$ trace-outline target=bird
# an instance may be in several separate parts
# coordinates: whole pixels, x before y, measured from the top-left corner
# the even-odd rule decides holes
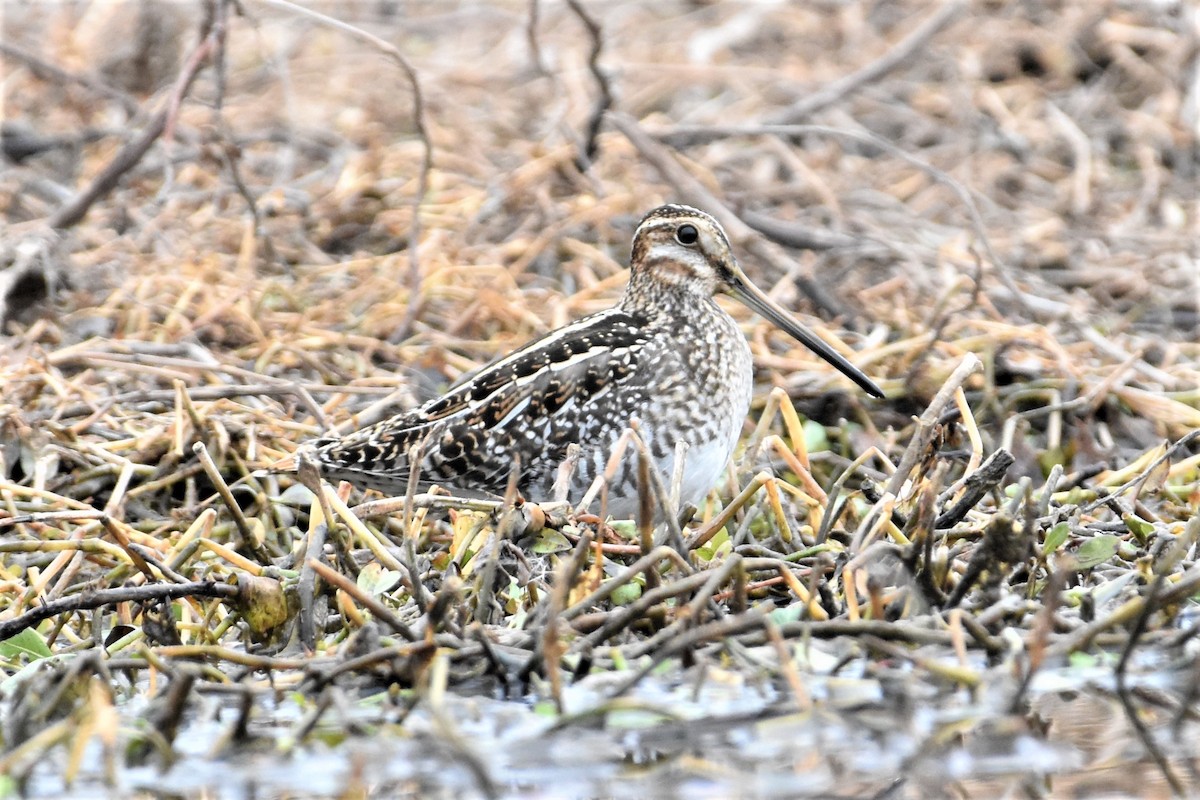
[[[753,392],[751,349],[735,320],[714,301],[717,294],[728,293],[818,354],[872,396],[885,396],[872,380],[751,283],[745,275],[719,222],[706,212],[684,205],[667,203],[644,215],[633,233],[628,286],[616,306],[579,319],[534,340],[476,372],[424,404],[348,434],[314,439],[304,449],[326,477],[396,494],[405,492],[411,474],[410,454],[419,453],[419,484],[436,484],[474,496],[503,495],[515,468],[518,488],[525,500],[551,500],[555,481],[570,451],[574,460],[566,498],[576,504],[605,468],[616,444],[633,420],[653,463],[667,481],[675,474],[677,453],[683,452],[680,504],[700,505],[727,467],[748,414]],[[639,507],[639,470],[634,448],[629,446],[608,483],[607,515],[619,519],[634,518]]]

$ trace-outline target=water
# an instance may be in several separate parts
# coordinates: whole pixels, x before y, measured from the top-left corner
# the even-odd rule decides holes
[[[1137,796],[1165,789],[1164,780],[1115,691],[1111,669],[1097,665],[1042,671],[1030,685],[1027,708],[1016,714],[1009,707],[1017,684],[999,679],[974,692],[952,686],[933,688],[901,667],[885,669],[863,663],[832,677],[803,677],[813,705],[799,706],[782,683],[715,669],[658,675],[615,700],[611,691],[626,675],[592,676],[564,689],[565,716],[559,718],[547,703],[449,695],[437,706],[424,699],[411,709],[374,691],[333,702],[310,737],[296,743],[297,724],[309,709],[307,702],[287,694],[256,698],[248,742],[228,743],[236,715],[233,701],[223,696],[200,702],[176,742],[177,759],[165,769],[156,764],[117,769],[115,787],[106,787],[100,745],[90,745],[79,780],[69,788],[62,783],[63,748],[50,751],[30,776],[29,798],[161,797],[248,800],[338,797],[507,798],[639,797],[686,798],[792,798],[869,795],[890,790],[892,797],[941,797],[952,785],[964,796],[988,797],[1011,790],[1053,797],[1061,787],[1084,786],[1110,797]],[[1133,681],[1134,705],[1154,744],[1185,778],[1182,762],[1196,754],[1196,722],[1169,712],[1182,696],[1191,671],[1158,670]]]

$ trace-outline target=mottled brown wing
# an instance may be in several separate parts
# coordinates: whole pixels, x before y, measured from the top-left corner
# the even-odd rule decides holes
[[[604,397],[634,373],[639,350],[646,344],[644,321],[616,308],[577,321],[529,344],[484,369],[423,406],[338,439],[315,441],[317,459],[328,476],[390,491],[401,491],[410,477],[408,457],[414,445],[422,446],[422,483],[440,483],[487,492],[502,492],[517,457],[522,464],[523,484],[557,465],[569,442],[586,436]]]

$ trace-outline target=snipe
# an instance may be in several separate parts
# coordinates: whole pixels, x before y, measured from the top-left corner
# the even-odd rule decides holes
[[[724,290],[804,344],[872,395],[884,396],[875,383],[750,283],[739,267],[723,229],[710,215],[684,205],[665,205],[647,213],[634,232],[629,286],[618,305],[560,328],[498,360],[426,404],[340,438],[321,438],[307,446],[326,476],[396,493],[403,492],[410,477],[409,452],[420,443],[420,480],[471,492],[503,493],[515,463],[519,465],[518,485],[525,498],[547,500],[570,443],[579,443],[582,453],[570,478],[568,498],[577,502],[606,466],[611,450],[633,418],[639,421],[641,435],[666,480],[673,475],[677,441],[688,443],[683,468],[681,502],[698,503],[714,485],[730,458],[748,413],[752,390],[752,355],[735,321],[715,303],[714,295]],[[622,519],[636,514],[638,473],[632,448],[609,486],[609,513]]]

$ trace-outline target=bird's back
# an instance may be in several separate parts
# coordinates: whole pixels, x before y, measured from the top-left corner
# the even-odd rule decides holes
[[[570,443],[580,444],[581,454],[569,484],[568,498],[576,502],[604,467],[617,440],[635,418],[659,468],[670,478],[677,441],[684,440],[694,452],[685,462],[685,500],[699,500],[719,475],[734,445],[750,400],[750,353],[736,325],[709,297],[693,309],[680,309],[652,320],[618,307],[589,316],[532,342],[454,386],[446,394],[415,409],[339,439],[316,441],[316,457],[326,475],[393,492],[403,491],[410,476],[409,453],[417,446],[421,453],[420,482],[437,483],[470,493],[502,494],[514,468],[519,469],[519,486],[527,498],[546,500]],[[612,482],[610,509],[632,513],[637,489],[632,449]],[[693,461],[703,474],[689,475]]]

